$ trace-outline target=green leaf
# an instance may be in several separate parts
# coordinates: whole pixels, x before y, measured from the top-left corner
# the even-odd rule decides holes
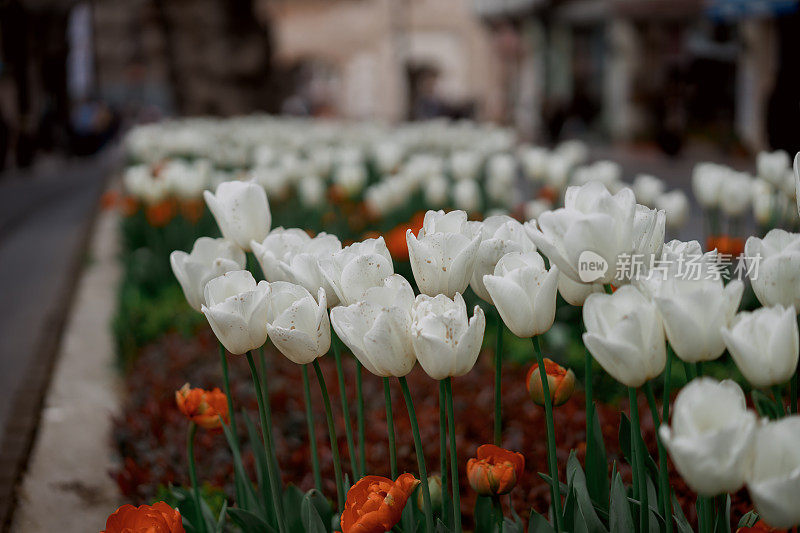
[[[714,530],[717,533],[730,533],[731,530],[730,523],[731,499],[729,494],[725,496],[725,504],[723,508],[723,512],[718,512],[716,518]]]
[[[503,533],[524,533],[524,528],[521,522],[517,522],[510,518],[504,518],[503,525]]]
[[[611,533],[626,533],[635,530],[633,519],[627,497],[627,490],[622,480],[621,475],[617,472],[614,477],[611,489],[611,501],[609,513],[609,523]]]
[[[227,512],[232,521],[244,531],[251,533],[275,533],[275,530],[260,517],[254,513],[244,509],[234,508],[229,508]]]
[[[598,413],[592,404],[594,422],[592,435],[587,436],[587,447],[585,461],[586,477],[589,494],[594,504],[607,513],[609,509],[609,490],[608,461],[600,422]]]
[[[531,509],[528,524],[528,533],[555,533],[555,529],[546,518],[538,513],[533,509]]]
[[[570,489],[564,501],[562,526],[565,531],[575,532],[575,498],[573,493]]]
[[[759,519],[759,515],[754,511],[752,510],[742,516],[738,524],[738,528],[746,528],[753,527],[757,523]]]
[[[441,519],[437,519],[435,530],[436,533],[451,533],[451,530],[443,523]]]
[[[545,481],[552,486],[552,481],[551,477],[547,474],[539,472],[538,475]],[[559,483],[560,494],[567,494],[568,490],[568,485],[562,482]]]
[[[334,512],[333,508],[331,506],[331,502],[320,492],[312,488],[306,493],[304,497],[309,499],[311,503],[315,506],[317,512],[325,524],[330,523],[332,519]]]
[[[694,533],[694,531],[686,518],[678,501],[674,494],[672,496],[673,518],[674,519],[679,533]]]
[[[305,533],[304,524],[301,517],[301,513],[296,512],[301,508],[304,497],[303,493],[296,485],[289,484],[284,490],[282,497],[283,507],[285,511],[284,516],[287,528],[290,533]]]
[[[761,417],[766,417],[772,419],[776,419],[782,416],[782,411],[771,398],[761,391],[754,388],[751,393],[751,397],[756,410]]]
[[[223,504],[218,518],[216,524],[214,528],[215,533],[223,533],[225,524],[228,506],[227,501],[223,501]]]
[[[577,458],[574,449],[570,454],[567,465],[567,475],[568,483],[575,495],[577,506],[577,510],[581,521],[589,533],[606,533],[607,530],[598,517],[596,513],[589,494],[584,473]]]
[[[328,533],[314,503],[311,498],[307,493],[302,499],[301,508],[301,520],[303,529],[297,531],[299,533],[305,532],[308,533]]]

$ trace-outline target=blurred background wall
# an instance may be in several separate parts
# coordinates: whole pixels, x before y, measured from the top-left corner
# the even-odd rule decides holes
[[[513,125],[530,141],[546,143],[577,136],[593,142],[656,146],[667,154],[678,154],[687,143],[708,142],[726,152],[750,152],[766,148],[796,149],[800,142],[800,15],[795,0],[0,0],[0,166],[26,166],[41,152],[90,153],[107,143],[125,125],[175,115],[229,115],[258,112],[392,121],[444,117],[490,120]]]

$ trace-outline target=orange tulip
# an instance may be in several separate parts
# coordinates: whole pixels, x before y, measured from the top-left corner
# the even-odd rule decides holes
[[[549,359],[545,358],[544,361],[550,396],[554,406],[558,406],[564,404],[570,398],[573,393],[576,379],[573,371],[565,368],[561,366]],[[527,389],[532,400],[539,405],[544,405],[544,395],[541,378],[539,371],[538,363],[534,363],[528,372],[526,380]]]
[[[486,444],[479,447],[477,451],[477,457],[469,460],[467,466],[467,474],[470,485],[478,494],[486,496],[497,496],[509,493],[521,478],[524,471],[525,460],[522,454],[501,448],[492,444]]]
[[[193,224],[196,224],[202,217],[205,207],[203,200],[187,200],[180,203],[180,210],[183,217]]]
[[[400,521],[402,512],[409,497],[420,482],[411,473],[401,474],[394,483],[391,479],[378,476],[365,476],[354,485],[348,492],[344,510],[341,515],[342,533],[382,533],[391,529]]]
[[[770,526],[762,520],[758,520],[752,527],[742,527],[737,529],[736,533],[783,533],[788,530],[782,529],[774,528]]]
[[[179,409],[185,416],[198,425],[207,429],[216,429],[221,427],[220,415],[227,425],[229,416],[226,395],[218,388],[208,391],[201,388],[191,388],[187,382],[180,390],[176,391],[176,402]]]
[[[727,255],[733,258],[739,257],[744,252],[744,240],[738,237],[734,237],[727,235],[720,235],[718,236],[710,236],[707,240],[707,249],[712,250],[716,248],[719,254]]]
[[[173,218],[176,212],[176,204],[174,200],[168,199],[152,205],[147,206],[145,213],[148,221],[153,227],[162,227],[167,225]]]
[[[178,511],[162,501],[151,505],[144,505],[137,507],[127,504],[120,507],[108,517],[105,529],[102,533],[185,533],[182,523],[181,515]]]

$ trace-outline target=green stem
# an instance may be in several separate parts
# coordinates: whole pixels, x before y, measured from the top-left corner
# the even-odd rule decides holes
[[[189,466],[189,472],[190,480],[194,502],[196,527],[198,531],[202,532],[206,531],[206,525],[203,518],[200,495],[196,471],[194,452],[194,441],[197,430],[197,426],[194,422],[190,422],[187,440],[187,455]]]
[[[247,351],[247,358],[255,388],[255,392],[258,404],[263,439],[266,447],[267,455],[267,466],[272,488],[271,493],[273,504],[277,519],[279,530],[282,533],[286,532],[281,501],[280,485],[274,462],[269,459],[273,456],[273,444],[271,438],[270,426],[268,421],[261,381],[255,362],[253,358],[252,351]]]
[[[691,363],[684,361],[684,368],[686,376],[687,382],[692,380],[698,377],[695,366]]]
[[[674,356],[671,346],[667,345],[667,357],[664,376],[662,407],[662,423],[669,423],[671,378],[672,363]],[[664,458],[663,467],[659,472],[662,491],[665,493],[664,499],[665,503],[665,513],[666,533],[672,533],[671,488],[669,481],[668,459],[665,454]],[[659,436],[659,444],[663,446]]]
[[[698,361],[698,362],[694,364],[695,368],[695,375],[698,377],[702,377],[705,375],[704,366],[702,361]]]
[[[447,472],[447,439],[446,386],[444,380],[439,380],[439,426],[440,448],[440,464],[441,486],[442,500],[441,517],[446,526],[449,522],[450,515],[447,508],[447,490],[447,481],[448,477]]]
[[[497,527],[497,531],[500,533],[503,533],[503,526],[504,516],[502,506],[499,495],[493,495],[492,500]]]
[[[398,377],[406,404],[413,434],[422,490],[427,532],[434,533],[434,528],[430,492],[428,482],[424,454],[416,415],[410,391],[405,377]]]
[[[316,491],[322,492],[322,482],[317,445],[317,440],[316,436],[310,388],[310,382],[308,373],[308,369],[306,365],[301,365],[302,378],[303,382],[305,407],[307,421],[308,435],[313,473]]]
[[[557,461],[557,449],[555,435],[552,400],[550,393],[549,386],[545,370],[545,365],[538,336],[533,336],[532,341],[537,359],[545,404],[545,410],[547,434],[548,451],[549,471],[551,479],[551,494],[557,532],[562,531],[561,519],[562,517],[562,509],[560,493],[560,484]]]
[[[395,434],[395,430],[393,416],[393,411],[391,394],[389,378],[387,377],[382,378],[383,382],[388,434],[390,460],[391,476],[394,481],[398,476],[397,457]]]
[[[773,385],[771,389],[776,406],[778,406],[780,410],[781,417],[785,416],[786,410],[783,402],[783,398],[782,394],[781,387],[777,385]]]
[[[791,379],[790,386],[790,409],[792,414],[798,414],[798,375],[796,371]]]
[[[365,440],[365,426],[364,403],[362,383],[362,364],[356,359],[356,379],[357,401],[357,427],[358,435],[359,457],[359,468],[361,473],[364,474],[367,472],[366,465]]]
[[[502,387],[501,383],[502,379],[502,360],[503,338],[503,331],[504,325],[498,311],[496,318],[497,322],[495,360],[495,385],[494,426],[494,444],[500,447],[502,440]]]
[[[714,525],[712,515],[712,508],[711,500],[707,497],[700,497],[701,502],[702,516],[702,521],[701,530],[710,533],[712,533],[714,529]]]
[[[259,350],[259,354],[261,371],[261,382],[264,407],[267,424],[267,430],[271,445],[271,452],[268,458],[272,461],[277,477],[278,485],[272,485],[278,487],[282,492],[281,476],[278,462],[275,442],[274,427],[272,418],[269,385],[267,363],[263,345]]]
[[[219,351],[223,377],[223,386],[227,401],[229,423],[234,444],[237,451],[240,450],[234,407],[230,387],[228,366],[225,348],[220,341],[219,346]],[[245,503],[244,491],[242,485],[243,482],[237,474],[235,480],[236,503],[241,506]]]
[[[349,406],[341,356],[339,346],[335,335],[332,339],[332,344],[337,372],[337,376],[341,403],[345,426],[345,431],[354,482],[361,478],[359,470],[359,463],[356,456],[356,449],[353,436]]]
[[[631,430],[634,440],[636,446],[635,473],[639,480],[640,522],[640,531],[645,532],[649,531],[649,511],[647,483],[644,458],[646,453],[643,447],[643,441],[641,435],[641,426],[640,422],[636,388],[629,386],[629,395],[631,422]]]
[[[333,460],[334,471],[337,490],[337,495],[338,511],[341,512],[344,507],[344,490],[338,445],[338,441],[329,397],[323,373],[319,365],[318,358],[312,362],[322,394],[326,415],[331,449]]]
[[[448,430],[450,445],[450,456],[451,478],[453,500],[453,505],[454,531],[461,531],[460,487],[459,482],[458,461],[456,443],[454,409],[451,377],[445,378],[445,392],[447,403],[447,408]]]
[[[661,423],[656,403],[655,396],[651,382],[645,383],[645,390],[653,421],[657,443],[659,462],[659,482],[660,488],[659,511],[665,519],[667,526],[667,530],[671,532],[671,521],[670,504],[671,500],[668,476],[668,466],[666,450],[660,437],[659,430]]]

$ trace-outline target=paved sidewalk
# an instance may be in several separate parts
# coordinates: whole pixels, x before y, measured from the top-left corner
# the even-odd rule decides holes
[[[101,213],[91,245],[88,265],[84,272],[73,302],[42,413],[37,437],[24,479],[19,489],[12,531],[23,533],[82,533],[102,530],[107,516],[121,503],[117,487],[108,474],[115,461],[112,450],[112,418],[119,410],[121,401],[110,324],[114,312],[116,289],[120,275],[120,266],[116,257],[118,248],[117,215],[113,213]]]

